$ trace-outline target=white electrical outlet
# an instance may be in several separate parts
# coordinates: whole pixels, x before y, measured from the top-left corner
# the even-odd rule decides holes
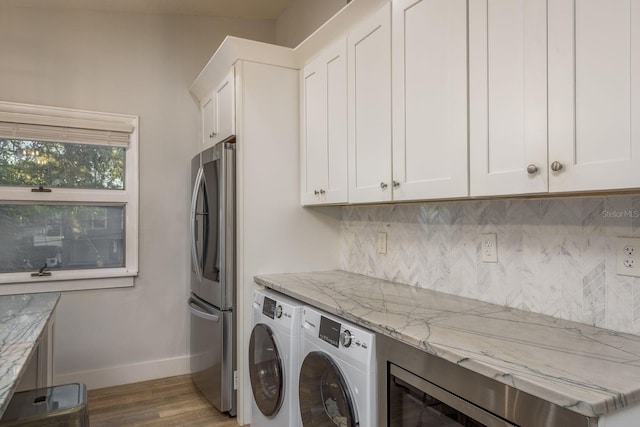
[[[640,277],[640,238],[629,238],[619,237],[617,240],[617,249],[616,258],[617,274],[620,275]]]
[[[491,263],[498,263],[497,252],[497,234],[493,233],[480,234],[481,242],[481,256],[482,262]]]
[[[378,235],[377,248],[377,252],[380,254],[386,254],[387,252],[387,233],[385,232],[379,232]]]

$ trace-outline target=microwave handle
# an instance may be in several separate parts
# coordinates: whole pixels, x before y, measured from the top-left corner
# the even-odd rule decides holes
[[[195,224],[197,213],[196,211],[198,195],[200,186],[201,186],[204,174],[202,166],[198,170],[196,177],[192,194],[190,218],[191,240],[191,253],[192,263],[199,283],[202,281],[203,275],[198,262],[198,257],[196,241],[196,232]]]

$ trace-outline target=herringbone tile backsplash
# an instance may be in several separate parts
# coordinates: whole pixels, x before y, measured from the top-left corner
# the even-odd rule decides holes
[[[616,275],[616,236],[640,237],[640,195],[625,196],[442,202],[343,207],[341,226],[341,267],[345,270],[521,309],[640,335],[640,278]],[[480,255],[480,237],[481,233],[497,233],[498,263],[482,263]],[[387,254],[377,254],[378,232],[386,232],[388,240]]]

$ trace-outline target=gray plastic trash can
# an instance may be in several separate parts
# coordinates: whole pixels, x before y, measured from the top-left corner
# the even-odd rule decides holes
[[[5,427],[29,426],[48,427],[82,427],[89,426],[89,420],[87,408],[87,393],[85,384],[73,383],[58,386],[15,393],[0,421],[0,426]]]

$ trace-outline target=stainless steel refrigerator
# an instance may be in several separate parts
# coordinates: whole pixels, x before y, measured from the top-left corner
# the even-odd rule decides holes
[[[198,154],[192,161],[192,178],[193,188],[190,217],[191,243],[191,295],[188,301],[188,308],[190,312],[191,370],[194,383],[215,408],[232,416],[236,416],[236,319],[235,315],[236,289],[235,165],[235,137],[231,137]]]

